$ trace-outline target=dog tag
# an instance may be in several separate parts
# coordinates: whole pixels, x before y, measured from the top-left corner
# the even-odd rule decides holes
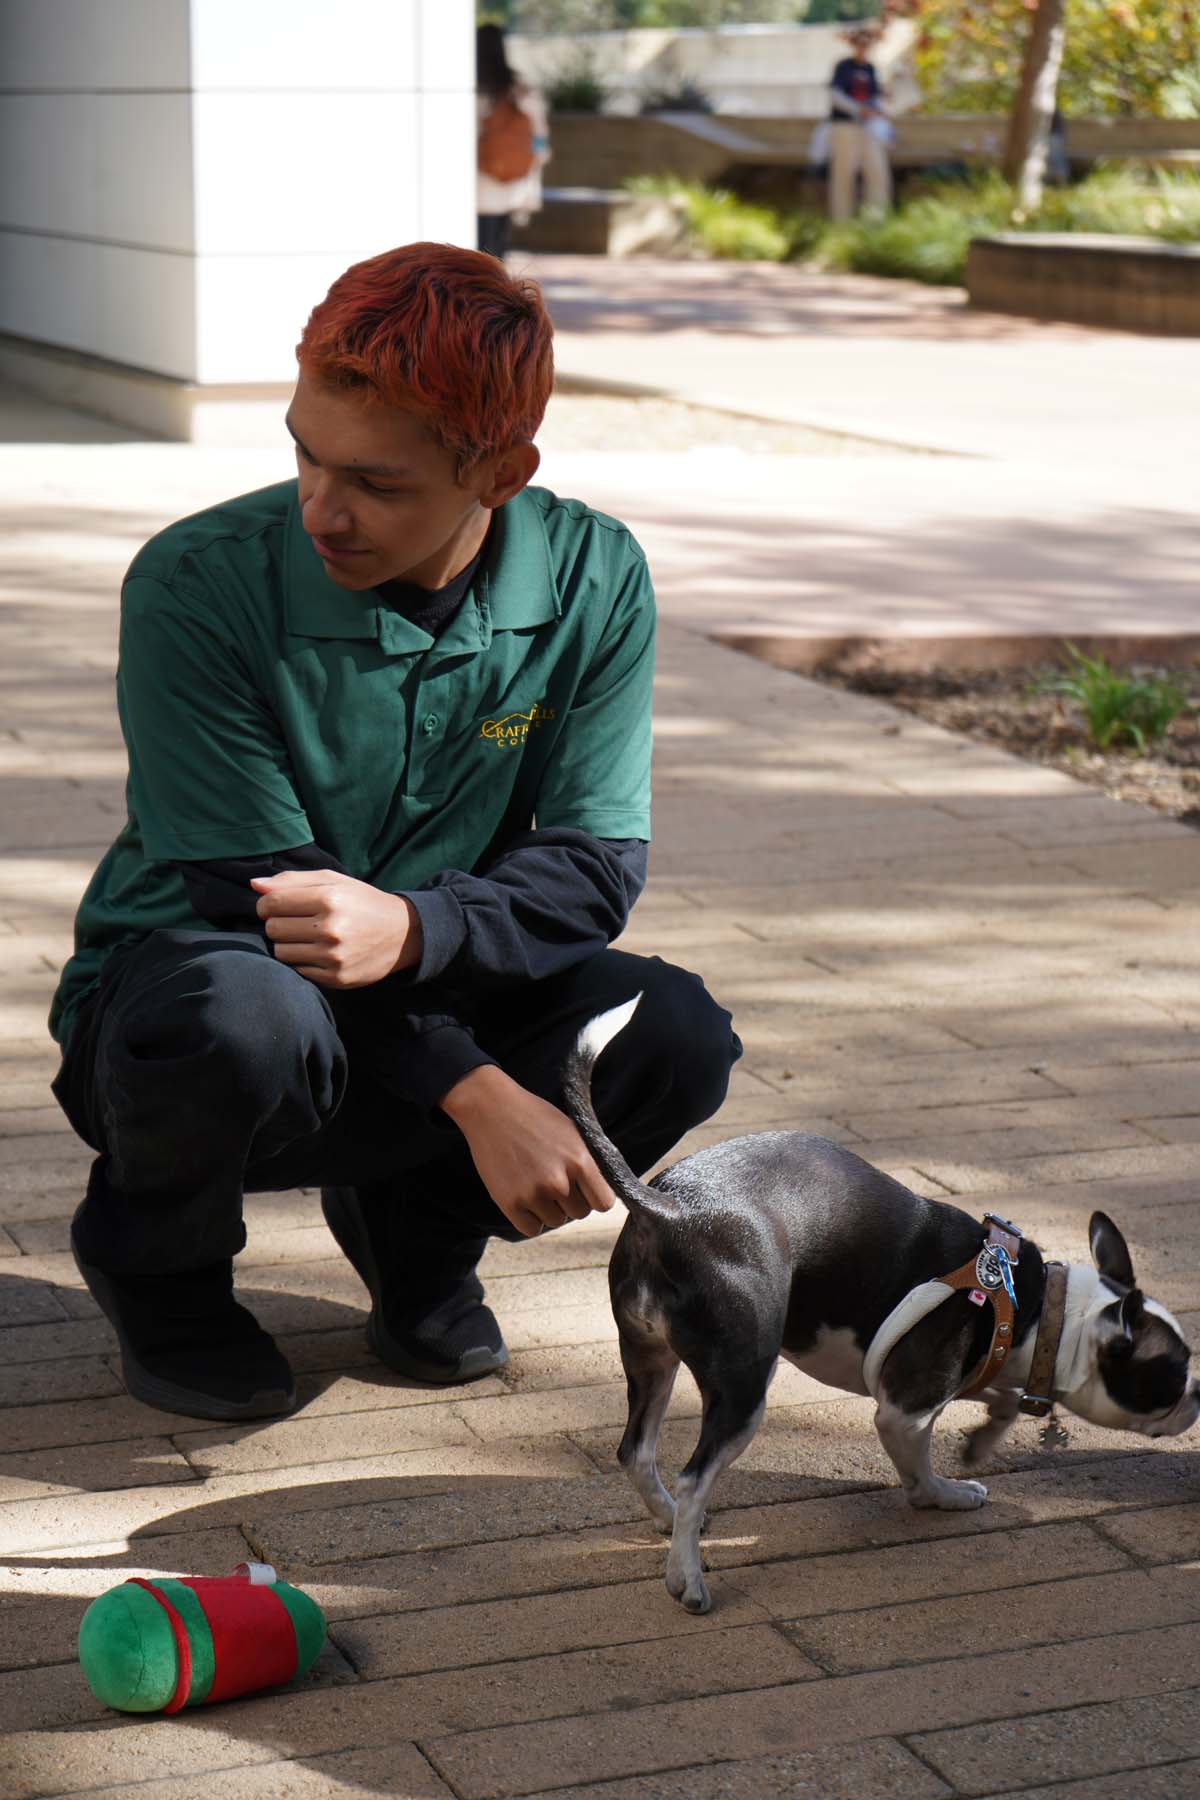
[[[976,1264],[976,1275],[979,1286],[987,1291],[993,1291],[1001,1286],[1003,1280],[999,1258],[1001,1253],[996,1245],[985,1244],[978,1253]]]
[[[1060,1424],[1052,1412],[1039,1433],[1039,1440],[1042,1447],[1046,1449],[1055,1449],[1066,1445],[1069,1440],[1069,1432]]]
[[[1000,1244],[985,1243],[979,1252],[976,1263],[976,1277],[980,1287],[993,1292],[1003,1286],[1015,1310],[1017,1302],[1013,1280],[1011,1260],[1006,1249]]]

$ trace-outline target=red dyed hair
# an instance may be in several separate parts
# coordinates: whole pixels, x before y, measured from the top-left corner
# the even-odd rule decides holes
[[[338,387],[363,387],[382,402],[419,413],[443,448],[454,455],[460,477],[487,455],[534,436],[544,415],[553,382],[552,327],[536,284],[510,276],[499,261],[484,253],[422,241],[392,250],[348,268],[310,315],[295,354],[303,372]]]

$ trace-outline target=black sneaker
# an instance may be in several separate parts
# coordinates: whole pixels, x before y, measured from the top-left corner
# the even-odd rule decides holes
[[[232,1260],[222,1260],[199,1271],[151,1276],[111,1275],[83,1259],[72,1225],[71,1240],[75,1264],[92,1295],[115,1330],[120,1345],[123,1377],[131,1395],[151,1406],[188,1416],[225,1422],[289,1414],[297,1403],[292,1370],[273,1340],[248,1311],[233,1299]]]
[[[427,1385],[455,1385],[491,1375],[508,1364],[509,1355],[494,1315],[483,1302],[483,1288],[473,1270],[425,1276],[419,1294],[401,1279],[399,1255],[390,1251],[386,1200],[374,1206],[354,1187],[323,1188],[322,1208],[331,1232],[370,1293],[372,1305],[367,1328],[368,1344],[383,1363],[410,1380]]]

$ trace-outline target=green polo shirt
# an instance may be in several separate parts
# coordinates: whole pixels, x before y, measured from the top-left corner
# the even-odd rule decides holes
[[[577,828],[605,838],[649,838],[650,700],[655,606],[643,553],[622,524],[543,489],[527,489],[498,511],[490,549],[456,617],[436,641],[383,602],[378,591],[348,592],[330,580],[302,527],[294,480],[247,495],[174,524],[143,547],[127,574],[122,597],[117,699],[129,758],[128,821],[101,863],[79,905],[75,946],[51,1009],[50,1030],[65,1043],[75,1008],[112,950],[162,927],[202,928],[174,862],[262,854],[316,841],[350,873],[387,891],[412,890],[447,868],[470,870],[529,825]]]

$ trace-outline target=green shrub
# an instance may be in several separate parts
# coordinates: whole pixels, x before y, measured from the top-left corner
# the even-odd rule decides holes
[[[805,24],[852,22],[877,19],[881,10],[879,0],[810,0],[808,7],[801,15]]]
[[[717,259],[784,261],[790,254],[790,239],[785,224],[773,209],[744,201],[727,190],[710,188],[672,176],[642,176],[629,179],[625,185],[632,192],[655,194],[683,200],[691,243],[704,254]]]
[[[1041,684],[1042,690],[1060,694],[1080,707],[1091,742],[1101,751],[1131,742],[1139,754],[1145,754],[1148,745],[1162,739],[1173,720],[1188,706],[1187,694],[1178,683],[1168,678],[1128,675],[1113,668],[1103,656],[1086,657],[1074,644],[1065,646],[1073,666],[1068,671]]]
[[[682,111],[710,114],[714,109],[712,98],[700,85],[690,78],[682,77],[674,82],[643,88],[639,96],[639,110],[642,115],[651,115],[662,112]]]
[[[747,203],[725,190],[701,190],[688,200],[690,224],[700,247],[711,257],[725,259],[783,261],[788,255],[789,241],[776,213],[771,208]]]
[[[981,232],[995,230],[999,221],[932,194],[892,213],[864,214],[829,233],[825,252],[833,266],[857,272],[914,279],[933,284],[956,284],[962,281],[970,239]]]
[[[821,214],[796,210],[779,214],[779,223],[787,238],[787,261],[805,261],[811,259],[820,249],[830,230],[829,220]]]
[[[545,98],[551,112],[575,112],[599,114],[603,111],[608,91],[602,78],[594,52],[582,45],[556,69],[544,85]]]
[[[936,184],[887,215],[866,214],[829,232],[822,247],[822,258],[832,266],[862,272],[915,279],[938,284],[962,283],[971,238],[1013,228],[1030,231],[1133,233],[1189,242],[1200,238],[1200,178],[1191,173],[1102,168],[1074,187],[1047,188],[1038,211],[1028,216],[1014,210],[1013,192],[996,173]]]
[[[635,191],[672,194],[684,200],[692,242],[699,251],[714,257],[818,262],[821,266],[945,285],[963,282],[970,239],[1008,229],[1146,234],[1181,242],[1200,241],[1200,177],[1190,172],[1147,171],[1113,167],[1100,169],[1075,187],[1048,188],[1037,212],[1028,216],[1015,212],[1013,191],[994,171],[924,184],[896,210],[886,213],[865,212],[850,221],[832,226],[822,215],[747,203],[726,190],[713,190],[669,176],[635,178],[626,184]]]
[[[1020,221],[1023,229],[1121,233],[1156,236],[1177,241],[1200,239],[1200,178],[1191,172],[1131,169],[1110,165],[1098,169],[1077,186],[1046,190],[1042,204],[1032,219]]]

